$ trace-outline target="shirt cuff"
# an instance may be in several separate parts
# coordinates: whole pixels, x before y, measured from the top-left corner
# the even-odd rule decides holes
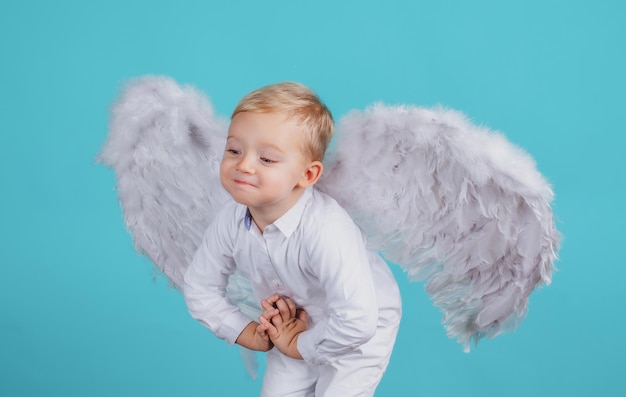
[[[226,341],[231,345],[235,344],[236,340],[244,329],[251,321],[248,317],[239,312],[231,313],[231,314],[224,318],[221,324],[215,333],[218,337]]]
[[[329,364],[328,360],[324,359],[318,350],[315,341],[315,336],[312,330],[307,331],[303,332],[298,336],[297,345],[298,351],[302,357],[305,362],[316,365],[322,365]]]

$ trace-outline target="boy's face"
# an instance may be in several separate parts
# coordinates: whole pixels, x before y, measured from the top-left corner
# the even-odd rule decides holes
[[[285,213],[299,199],[303,179],[311,162],[303,153],[303,140],[301,128],[297,122],[280,113],[264,113],[242,112],[234,116],[230,125],[224,156],[221,163],[220,176],[222,184],[235,201],[248,206],[253,216],[257,213],[274,214],[276,218]]]

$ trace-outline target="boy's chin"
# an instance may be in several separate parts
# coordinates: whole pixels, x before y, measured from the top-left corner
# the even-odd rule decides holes
[[[247,206],[249,206],[254,204],[254,200],[253,200],[247,195],[241,192],[233,191],[229,191],[227,190],[230,195],[234,201],[240,204]]]

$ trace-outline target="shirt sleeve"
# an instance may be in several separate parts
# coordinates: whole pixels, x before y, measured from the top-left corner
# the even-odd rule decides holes
[[[183,289],[183,293],[190,315],[208,328],[217,336],[232,345],[250,321],[237,307],[229,302],[225,293],[229,275],[233,273],[236,269],[232,254],[233,237],[237,234],[236,223],[232,221],[232,210],[228,213],[222,212],[206,231],[203,240],[196,252],[193,259],[185,273]]]
[[[326,293],[324,305],[326,313],[322,319],[310,329],[299,335],[297,344],[300,353],[305,361],[317,364],[328,364],[339,356],[355,349],[372,338],[376,331],[378,316],[376,293],[364,240],[360,230],[347,216],[320,225],[319,230],[313,231],[305,243],[310,256],[311,271],[315,274]]]

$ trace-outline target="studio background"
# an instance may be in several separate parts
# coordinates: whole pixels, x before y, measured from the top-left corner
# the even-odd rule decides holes
[[[531,295],[528,317],[517,331],[479,344],[469,355],[443,332],[440,313],[431,304],[421,284],[409,284],[400,269],[394,269],[403,294],[404,315],[394,354],[376,396],[624,396],[626,309],[624,242],[626,163],[624,118],[626,82],[624,3],[616,0],[440,1],[174,1],[33,1],[1,0],[0,13],[0,396],[257,396],[262,382],[248,377],[237,350],[220,341],[189,316],[180,294],[154,275],[150,261],[136,254],[119,209],[112,171],[93,161],[106,137],[110,105],[128,79],[148,74],[169,75],[182,84],[192,84],[210,97],[218,113],[227,117],[241,96],[260,86],[291,79],[313,87],[337,117],[377,102],[431,106],[439,104],[466,112],[474,121],[499,131],[531,154],[557,194],[553,207],[563,242],[552,285]]]

